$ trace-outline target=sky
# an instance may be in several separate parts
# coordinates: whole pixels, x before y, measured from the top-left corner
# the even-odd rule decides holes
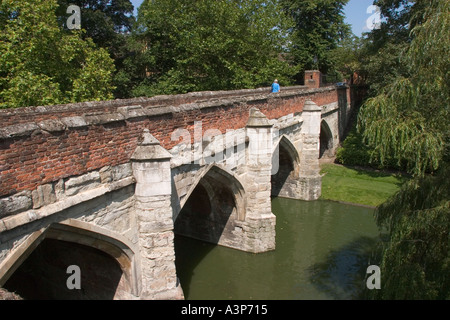
[[[373,4],[373,0],[350,0],[346,6],[344,10],[346,17],[345,22],[352,26],[352,30],[355,35],[359,37],[361,36],[363,32],[368,32],[370,31],[365,22],[375,13],[372,10],[369,14],[367,11],[369,7]]]
[[[372,4],[374,0],[350,0],[346,6],[344,10],[346,17],[345,22],[351,25],[353,33],[357,36],[360,37],[363,32],[368,32],[369,30],[366,25],[366,21],[372,16],[373,12],[369,13],[368,14],[367,10]],[[135,8],[135,15],[138,8],[143,1],[144,0],[131,0],[131,1]]]

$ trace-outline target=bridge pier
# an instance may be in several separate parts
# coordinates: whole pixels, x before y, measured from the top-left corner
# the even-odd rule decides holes
[[[321,181],[319,160],[320,142],[321,108],[316,105],[313,101],[307,100],[304,105],[302,114],[303,120],[303,124],[301,130],[301,145],[299,175],[299,187],[300,199],[305,200],[317,200],[321,195]]]
[[[246,128],[246,132],[249,142],[246,159],[245,170],[246,208],[246,215],[244,225],[245,235],[244,250],[252,252],[263,252],[275,249],[275,230],[276,218],[271,209],[271,185],[272,163],[272,127],[265,115],[255,108],[250,109],[250,116]]]
[[[318,199],[321,194],[321,181],[319,161],[320,145],[321,117],[321,111],[323,110],[310,100],[306,100],[302,113],[302,122],[300,130],[289,139],[286,135],[282,135],[278,140],[273,157],[272,196],[288,198],[309,201]]]
[[[160,146],[159,142],[145,129],[143,136],[143,141],[139,144],[131,157],[133,174],[136,180],[135,199],[135,210],[141,266],[142,291],[140,295],[141,299],[183,299],[182,288],[178,284],[175,265],[174,238],[171,199],[171,183],[170,164],[171,154]]]

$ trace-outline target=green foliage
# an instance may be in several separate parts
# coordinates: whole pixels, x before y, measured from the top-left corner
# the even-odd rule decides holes
[[[450,227],[450,187],[449,178],[450,174],[449,165],[444,165],[437,176],[427,176],[410,182],[404,185],[399,193],[378,208],[377,213],[377,222],[388,227],[390,231],[390,241],[385,245],[383,260],[381,267],[383,283],[380,292],[375,293],[375,298],[388,299],[450,299],[450,245],[449,241]]]
[[[133,6],[130,0],[58,0],[58,8],[56,13],[60,23],[65,25],[66,10],[69,5],[78,5],[81,9],[81,27],[87,31],[83,36],[84,39],[91,38],[99,47],[106,48],[114,55],[120,54],[117,45],[121,45],[121,39],[126,33],[131,32],[133,24],[135,20],[133,16]]]
[[[270,85],[274,78],[278,78],[282,84],[287,85],[290,77],[296,70],[289,63],[286,55],[289,42],[287,32],[288,21],[278,8],[277,1],[241,0],[225,1],[205,0],[201,1],[157,0],[143,2],[138,12],[138,39],[143,43],[141,60],[144,64],[147,76],[134,90],[134,95],[148,95],[189,92],[194,91],[236,89]]]
[[[140,6],[137,24],[132,14],[133,7],[130,0],[34,0],[24,3],[7,0],[0,3],[0,25],[2,30],[0,46],[0,108],[45,104],[52,104],[91,100],[157,95],[209,90],[225,90],[269,86],[275,77],[283,87],[292,84],[296,77],[303,78],[302,69],[317,67],[307,63],[317,54],[322,71],[336,77],[335,82],[347,76],[354,63],[348,59],[352,50],[353,41],[344,42],[337,48],[337,43],[349,34],[349,27],[343,23],[343,6],[348,0],[333,1],[235,0],[215,1],[147,0]],[[82,31],[68,30],[65,26],[68,15],[65,11],[70,3],[80,6]]]
[[[375,29],[365,35],[360,53],[361,58],[361,65],[367,74],[367,83],[370,87],[370,96],[376,96],[385,87],[389,85],[396,79],[402,77],[410,77],[410,70],[403,59],[405,54],[408,49],[412,39],[411,30],[423,21],[423,17],[420,17],[420,13],[423,13],[427,1],[393,0],[375,0],[374,4],[380,7],[381,13],[383,18],[379,29]]]
[[[381,161],[374,149],[364,142],[364,136],[357,130],[356,126],[353,126],[340,147],[337,149],[336,156],[336,162],[340,164],[352,166],[371,167],[377,169],[389,169],[402,171],[406,171],[406,168],[403,162],[399,164],[397,160],[390,155],[386,155],[386,158]]]
[[[409,31],[415,26],[416,21],[411,20],[412,16],[416,10],[423,10],[422,1],[400,0],[375,0],[373,4],[379,7],[383,18],[379,29],[374,29],[368,36],[373,41],[372,46],[379,48],[384,47],[387,42],[404,42],[410,40]]]
[[[21,1],[5,0],[0,3],[0,20],[2,32],[0,36],[0,108],[17,107],[74,102],[89,100],[100,100],[112,98],[112,86],[110,81],[114,66],[106,51],[102,49],[97,49],[91,40],[81,40],[81,32],[64,33],[58,25],[55,13],[57,6],[56,0],[45,0]]]
[[[367,82],[366,84],[370,86],[370,96],[376,96],[382,89],[391,84],[393,80],[403,76],[408,75],[408,70],[402,58],[409,45],[409,42],[398,42],[392,39],[392,42],[387,42],[381,47],[376,49],[368,47],[367,45],[361,49],[361,56],[363,57],[361,63],[362,69],[367,73]]]
[[[443,155],[444,147],[444,136],[445,132],[440,131],[431,123],[433,119],[428,119],[427,115],[414,109],[414,105],[410,104],[410,109],[400,111],[394,93],[396,89],[411,93],[412,88],[408,91],[403,88],[411,86],[411,83],[406,78],[403,82],[397,82],[391,89],[390,93],[381,95],[370,99],[365,103],[363,108],[360,113],[359,123],[363,131],[365,139],[370,146],[374,146],[375,156],[380,159],[382,165],[386,165],[388,159],[392,157],[397,160],[397,164],[406,163],[408,171],[416,175],[422,175],[426,172],[435,171],[438,167]]]
[[[341,164],[353,166],[369,166],[371,161],[370,156],[370,150],[367,145],[363,143],[362,135],[357,132],[355,128],[349,133],[342,144],[337,150],[336,157],[336,161]]]
[[[427,171],[433,171],[437,169],[444,153],[445,145],[449,130],[448,122],[450,95],[450,63],[445,53],[450,49],[449,41],[441,41],[449,38],[450,32],[448,13],[448,2],[438,6],[434,1],[430,1],[433,5],[429,7],[433,14],[429,13],[426,21],[413,29],[412,33],[415,37],[407,51],[402,57],[402,61],[409,70],[410,77],[398,77],[382,89],[377,96],[367,100],[360,111],[358,121],[359,129],[363,132],[365,140],[370,145],[375,146],[377,154],[383,163],[389,154],[399,161],[405,161],[412,172],[417,175],[422,175]]]
[[[377,95],[367,100],[360,110],[358,121],[359,129],[367,143],[374,148],[374,153],[384,164],[388,157],[394,157],[398,163],[404,162],[414,177],[401,191],[377,209],[377,224],[390,228],[390,238],[385,247],[381,266],[382,274],[382,290],[375,294],[375,298],[390,299],[450,299],[450,283],[449,236],[450,232],[449,169],[449,134],[450,62],[448,58],[450,31],[450,1],[427,0],[419,2],[427,9],[414,11],[411,19],[422,22],[415,25],[411,32],[412,41],[400,58],[407,71],[405,75],[399,76],[388,85],[382,86]]]
[[[86,101],[94,99],[97,100],[105,100],[113,98],[111,93],[110,93],[113,88],[111,84],[112,70],[114,70],[113,62],[111,60],[107,52],[103,50],[95,50],[85,59],[83,67],[78,73],[78,75],[74,80],[72,85],[71,96],[71,101]],[[100,68],[98,67],[106,64],[106,68]]]
[[[301,68],[301,72],[297,77],[300,82],[303,78],[303,70],[319,69],[323,74],[331,74],[336,73],[334,53],[333,52],[338,46],[339,42],[350,35],[350,26],[344,23],[344,18],[343,9],[349,0],[281,0],[286,12],[294,19],[295,24],[293,30],[293,54],[295,63]],[[313,60],[316,56],[317,61]]]
[[[363,58],[361,54],[362,43],[362,39],[352,35],[344,37],[338,44],[336,48],[330,51],[330,58],[333,64],[334,72],[338,74],[339,78],[338,80],[341,81],[345,79],[350,79],[354,72],[363,69]]]
[[[72,4],[79,6],[81,9],[81,26],[85,31],[82,35],[83,40],[91,39],[97,46],[106,50],[114,61],[116,71],[112,77],[112,82],[115,87],[114,93],[114,97],[119,98],[130,97],[133,75],[133,69],[129,69],[124,64],[125,59],[134,55],[133,46],[130,42],[130,32],[132,31],[135,21],[133,14],[133,6],[130,0],[58,0],[59,6],[57,10],[58,21],[60,25],[65,25],[67,16],[66,11],[67,7]]]

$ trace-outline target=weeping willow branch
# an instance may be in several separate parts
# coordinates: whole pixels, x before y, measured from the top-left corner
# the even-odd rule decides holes
[[[414,178],[403,185],[399,192],[377,208],[375,216],[378,225],[388,228],[389,234],[389,241],[385,243],[381,265],[383,272],[384,289],[376,294],[382,299],[450,299],[450,138],[449,115],[450,91],[450,60],[447,55],[450,50],[450,1],[434,0],[423,0],[429,3],[426,10],[416,13],[424,16],[417,20],[425,21],[412,30],[413,39],[406,54],[400,58],[409,70],[410,77],[394,79],[390,85],[381,89],[375,97],[367,100],[361,109],[358,118],[358,129],[368,145],[373,147],[374,155],[383,162],[389,157],[394,157],[399,163],[405,162]]]
[[[366,143],[374,148],[376,155],[383,164],[388,156],[394,157],[398,163],[406,162],[410,172],[416,176],[422,176],[427,172],[432,172],[438,169],[445,152],[445,142],[448,138],[450,130],[449,124],[450,84],[450,61],[447,56],[450,51],[450,1],[428,0],[429,5],[427,10],[415,13],[423,15],[423,23],[416,26],[411,33],[414,37],[406,53],[400,57],[402,63],[409,67],[411,77],[394,79],[390,85],[382,89],[377,96],[370,99],[362,106],[358,119],[358,130],[362,133]]]
[[[358,119],[358,129],[363,135],[365,142],[370,146],[375,147],[376,155],[383,165],[389,156],[394,157],[399,164],[404,160],[407,164],[409,170],[415,175],[420,176],[429,171],[434,171],[438,169],[444,149],[444,136],[442,132],[436,128],[434,124],[417,111],[416,98],[405,89],[403,99],[399,99],[383,94],[375,97],[368,100],[361,109]],[[410,106],[410,109],[403,109],[399,102]]]

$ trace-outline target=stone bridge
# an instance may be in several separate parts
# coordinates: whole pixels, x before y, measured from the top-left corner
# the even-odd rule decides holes
[[[183,299],[175,267],[174,233],[249,252],[258,253],[275,249],[275,230],[276,218],[271,211],[271,196],[308,200],[319,199],[321,192],[321,177],[319,173],[319,157],[333,154],[340,141],[351,108],[349,87],[320,87],[313,83],[309,86],[288,87],[278,94],[270,94],[267,89],[191,93],[179,95],[50,106],[43,106],[0,111],[0,287],[17,292],[26,298],[91,299]],[[68,289],[68,266],[80,267],[81,289]]]

